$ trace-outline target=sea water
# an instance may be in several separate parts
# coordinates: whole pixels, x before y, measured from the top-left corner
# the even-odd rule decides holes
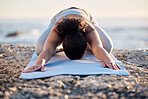
[[[103,18],[96,18],[97,23],[106,31],[111,38],[112,39],[114,48],[121,49],[148,49],[148,18],[109,18],[111,19]],[[0,19],[0,43],[14,44],[17,45],[28,45],[35,46],[36,42],[39,37],[47,28],[50,22],[50,19]],[[11,37],[6,37],[7,35],[16,31],[21,32],[21,34],[17,36]]]

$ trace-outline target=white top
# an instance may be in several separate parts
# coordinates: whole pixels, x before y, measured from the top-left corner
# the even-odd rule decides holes
[[[86,14],[83,10],[75,9],[67,9],[65,10],[59,14],[58,19],[57,17],[56,22],[64,16],[65,16],[65,19],[67,15],[74,14],[82,16],[82,19],[84,17],[89,20],[87,13]]]

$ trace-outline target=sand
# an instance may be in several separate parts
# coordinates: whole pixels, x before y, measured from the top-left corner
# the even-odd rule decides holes
[[[87,99],[91,98],[95,99],[100,98],[115,98],[113,99],[118,98],[124,99],[129,98],[148,98],[148,50],[124,49],[114,49],[112,53],[118,60],[122,61],[123,64],[130,74],[130,76],[105,75],[84,76],[80,76],[64,75],[47,78],[39,79],[28,80],[20,79],[19,77],[22,72],[26,66],[29,62],[34,51],[34,47],[32,46],[20,46],[16,45],[0,44],[0,96],[1,98],[10,99],[8,98],[15,99],[21,99],[32,98],[30,99],[42,98],[46,99],[47,98],[61,99],[76,98],[80,98]]]

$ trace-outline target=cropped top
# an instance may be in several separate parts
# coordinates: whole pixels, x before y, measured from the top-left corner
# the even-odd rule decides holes
[[[59,15],[56,20],[56,22],[60,19],[65,16],[65,19],[67,15],[74,14],[79,15],[83,18],[84,17],[89,20],[87,13],[80,9],[65,9],[67,10],[63,10]]]

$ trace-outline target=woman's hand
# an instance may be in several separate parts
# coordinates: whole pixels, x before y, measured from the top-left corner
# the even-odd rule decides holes
[[[104,61],[102,64],[104,68],[107,67],[109,67],[110,69],[114,69],[117,70],[122,68],[116,63],[112,60],[112,61],[107,60],[109,61]]]
[[[30,67],[22,73],[25,73],[37,71],[42,71],[42,72],[46,70],[47,69],[43,66],[32,66]]]
[[[45,59],[42,59],[42,64],[40,65],[35,65],[30,67],[22,73],[25,73],[37,71],[42,71],[42,72],[46,70],[46,67],[42,66],[45,64]]]

